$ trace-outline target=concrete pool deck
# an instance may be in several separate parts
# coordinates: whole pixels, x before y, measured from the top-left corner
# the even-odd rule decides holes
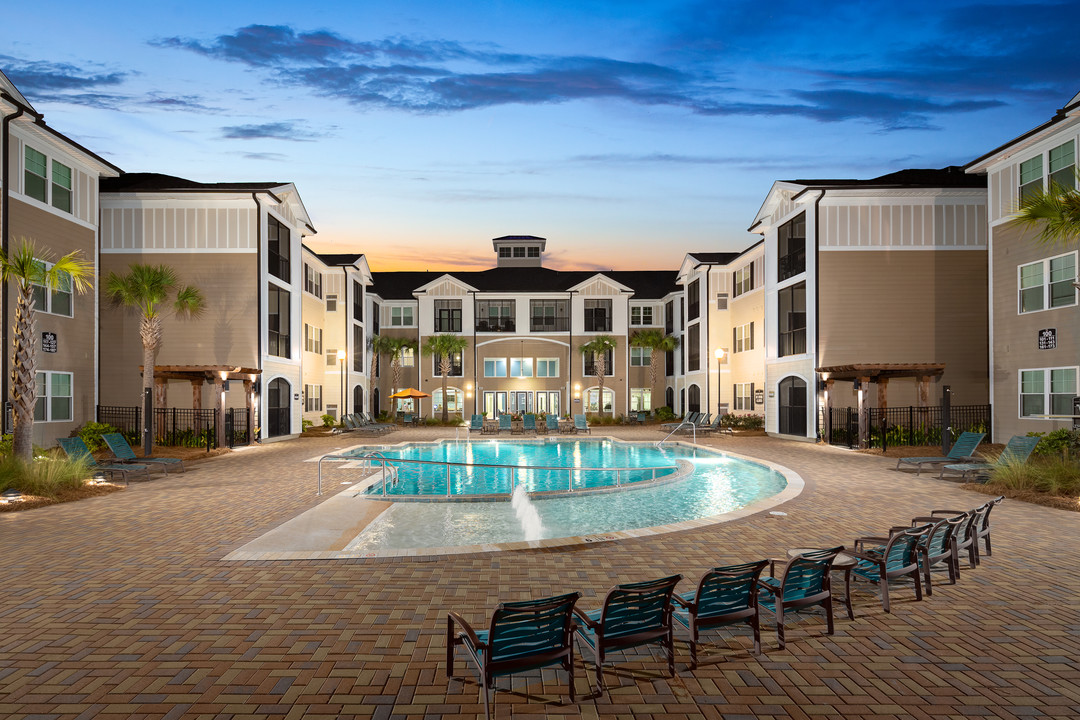
[[[306,460],[359,442],[341,436],[276,443],[247,450],[108,496],[0,516],[0,716],[7,718],[370,718],[374,720],[484,717],[474,675],[459,661],[459,680],[445,680],[445,612],[452,608],[482,627],[497,603],[579,589],[583,609],[596,608],[610,585],[680,572],[686,577],[679,590],[689,590],[708,567],[763,557],[782,557],[788,547],[846,544],[937,508],[971,508],[986,498],[938,480],[894,471],[895,460],[761,437],[708,439],[705,444],[789,466],[806,480],[804,493],[780,507],[786,516],[761,515],[669,534],[567,547],[423,558],[226,562],[226,556],[327,499],[315,497],[316,465]],[[953,586],[935,585],[933,597],[914,603],[911,590],[896,590],[890,615],[867,586],[855,592],[855,621],[838,615],[835,635],[826,637],[821,617],[807,616],[789,625],[786,650],[778,651],[771,623],[763,627],[763,656],[750,656],[747,632],[711,632],[700,667],[689,672],[686,644],[677,643],[677,677],[669,679],[659,651],[616,655],[604,675],[611,692],[598,696],[582,657],[577,658],[578,705],[568,703],[564,672],[544,670],[500,681],[495,717],[678,718],[859,718],[1080,717],[1080,514],[1006,500],[993,514],[994,554]],[[611,435],[636,439],[660,439],[650,428],[612,428]],[[381,440],[435,438],[437,429],[401,430]]]

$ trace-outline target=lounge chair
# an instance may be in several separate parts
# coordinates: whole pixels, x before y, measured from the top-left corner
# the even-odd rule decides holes
[[[490,718],[489,689],[494,687],[494,678],[521,671],[541,668],[559,664],[569,673],[569,694],[572,703],[576,701],[574,672],[573,615],[574,604],[580,597],[580,593],[573,593],[531,601],[502,603],[495,608],[488,631],[475,630],[457,613],[449,611],[447,625],[447,678],[454,678],[455,647],[463,646],[480,674],[480,682],[486,718]],[[461,632],[455,633],[455,624],[461,628]]]
[[[537,434],[536,415],[531,413],[523,415],[523,422],[522,431]]]
[[[646,422],[649,413],[643,412],[637,412],[636,422],[640,425],[644,425]]]
[[[701,414],[695,423],[699,429],[701,428],[708,427],[711,421],[711,413],[705,413]]]
[[[512,420],[511,416],[508,414],[503,414],[498,417],[498,433],[508,432],[513,433]]]
[[[392,431],[397,429],[397,425],[393,423],[383,423],[376,420],[370,415],[366,413],[361,413],[360,417],[368,423],[368,425],[373,427],[382,431]]]
[[[587,422],[586,416],[583,414],[575,414],[574,417],[574,426],[573,426],[575,434],[583,432],[591,434],[591,429]]]
[[[889,582],[895,579],[910,577],[913,582],[916,600],[921,602],[922,592],[920,574],[919,545],[924,542],[932,526],[927,524],[896,532],[890,538],[872,537],[863,537],[855,540],[855,550],[851,553],[859,561],[853,572],[854,576],[879,584],[883,608],[886,613],[890,613]]]
[[[778,642],[781,650],[785,648],[785,614],[788,609],[799,610],[816,605],[822,606],[825,610],[828,636],[834,633],[834,620],[830,577],[831,566],[836,556],[844,550],[843,545],[830,549],[816,550],[799,554],[787,561],[777,578],[777,563],[784,561],[770,560],[770,576],[759,579],[759,588],[767,593],[758,597],[759,604],[775,614]]]
[[[553,414],[550,414],[545,417],[545,422],[546,428],[548,432],[559,432],[559,417]]]
[[[1010,463],[1025,464],[1041,439],[1037,436],[1013,436],[1008,442],[1005,448],[994,463],[976,463],[944,465],[938,479],[945,479],[945,471],[959,473],[959,481],[964,481],[970,475],[977,480],[981,477],[986,477],[999,466]]]
[[[918,517],[912,519],[911,528],[923,524],[930,523],[931,527],[925,538],[918,546],[926,592],[928,596],[932,595],[931,568],[944,560],[949,577],[949,584],[955,584],[959,576],[959,555],[957,541],[959,535],[968,531],[968,517],[964,512],[948,517],[940,517],[936,516]],[[906,530],[909,528],[894,528],[894,530]]]
[[[468,430],[470,433],[475,432],[483,432],[484,428],[484,419],[482,414],[473,414],[471,417],[471,421]]]
[[[128,473],[143,474],[149,478],[149,466],[142,464],[123,464],[117,463],[99,464],[90,452],[84,441],[78,437],[56,438],[57,443],[72,460],[84,458],[90,468],[114,474],[119,473],[127,484],[128,482]]]
[[[974,452],[985,436],[986,433],[964,432],[951,447],[947,455],[943,456],[932,456],[899,458],[895,469],[900,469],[902,465],[915,465],[917,472],[917,476],[921,474],[921,468],[923,464],[932,465],[967,462],[974,462]]]
[[[761,648],[758,615],[758,579],[769,561],[763,560],[757,562],[714,568],[702,577],[695,591],[673,595],[673,600],[679,607],[675,608],[674,619],[686,629],[690,635],[691,669],[697,668],[697,649],[700,631],[705,628],[723,626],[739,623],[747,623],[752,628],[754,641],[754,654],[760,654]]]
[[[574,612],[584,625],[579,627],[579,635],[594,653],[597,682],[600,690],[604,689],[602,667],[607,651],[622,650],[655,643],[663,644],[667,650],[670,676],[675,676],[672,610],[672,597],[676,584],[682,579],[681,574],[654,580],[617,585],[608,592],[600,609],[588,612],[575,607]]]
[[[186,469],[181,459],[175,458],[138,458],[122,434],[118,433],[108,433],[102,435],[103,440],[120,463],[131,464],[160,465],[167,475],[170,468],[186,473]]]

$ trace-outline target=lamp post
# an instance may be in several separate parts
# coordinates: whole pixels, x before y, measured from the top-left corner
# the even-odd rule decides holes
[[[714,353],[717,360],[718,370],[717,406],[717,414],[721,416],[722,412],[721,394],[722,392],[722,381],[721,370],[724,357],[726,353],[722,348],[717,348]]]
[[[345,364],[347,357],[347,351],[343,350],[339,354],[339,382],[341,397],[339,408],[339,415],[338,419],[339,423],[343,423],[343,419],[345,414],[345,397],[344,384]]]

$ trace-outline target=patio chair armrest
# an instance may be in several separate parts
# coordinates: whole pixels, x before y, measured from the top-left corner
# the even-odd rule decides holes
[[[673,593],[672,597],[672,601],[677,604],[688,610],[693,611],[695,610],[696,603],[689,602],[678,595]]]
[[[780,588],[776,586],[770,584],[759,578],[757,581],[757,585],[759,590],[764,590],[769,592],[775,596],[780,592]]]
[[[891,538],[873,537],[861,537],[855,539],[853,547],[856,552],[861,552],[865,553],[867,551],[866,544],[871,542],[877,545],[887,544]]]
[[[585,626],[591,629],[595,629],[599,627],[599,623],[591,619],[586,613],[586,612],[575,606],[573,609],[574,614],[585,624]]]
[[[452,611],[448,611],[448,618],[452,624],[455,623],[461,627],[464,633],[468,638],[472,647],[479,648],[486,646],[479,639],[472,627],[465,619],[458,614]]]
[[[869,561],[875,563],[883,562],[884,556],[879,553],[869,552],[849,551],[848,554],[856,558],[856,559]]]

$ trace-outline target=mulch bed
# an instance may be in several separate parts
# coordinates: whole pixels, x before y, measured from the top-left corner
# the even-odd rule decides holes
[[[55,498],[29,496],[18,502],[7,504],[0,504],[0,513],[24,511],[55,504],[76,501],[88,498],[107,495],[124,490],[124,486],[117,484],[108,483],[99,485],[86,485],[81,488],[61,491]]]

